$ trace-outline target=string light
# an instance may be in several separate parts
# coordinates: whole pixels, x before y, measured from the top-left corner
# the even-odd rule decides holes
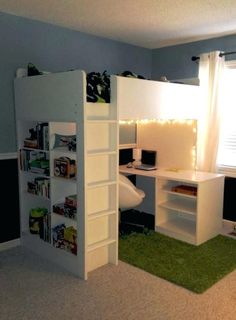
[[[129,125],[136,124],[136,121],[134,120],[119,120],[119,124],[122,125]]]
[[[192,126],[192,132],[196,135],[194,144],[190,151],[191,152],[192,162],[192,167],[195,171],[197,167],[196,165],[197,153],[197,149],[196,145],[197,141],[197,120],[189,119],[143,119],[139,120],[120,120],[119,123],[121,125],[135,125],[133,124],[142,125],[152,124],[154,123],[162,125],[185,125]]]
[[[167,124],[182,124],[192,126],[196,120],[188,119],[142,119],[140,120],[120,120],[119,123],[121,125],[128,125],[139,124],[144,125],[146,124],[157,123],[162,125]],[[196,132],[195,130],[194,132]]]
[[[192,158],[192,167],[195,171],[196,169],[196,148],[195,144],[192,148],[191,154]]]

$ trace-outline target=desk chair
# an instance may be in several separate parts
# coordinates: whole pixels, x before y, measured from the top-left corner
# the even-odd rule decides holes
[[[121,174],[119,174],[119,206],[120,210],[126,209],[124,210],[126,210],[137,207],[140,203],[141,204],[145,196],[145,193],[141,190],[137,188],[136,187],[128,178]]]

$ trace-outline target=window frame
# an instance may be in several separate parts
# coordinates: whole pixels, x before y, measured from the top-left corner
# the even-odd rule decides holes
[[[227,176],[236,178],[236,163],[234,168],[234,166],[224,165],[221,164],[221,165],[217,163],[216,165],[217,169],[217,172],[220,173],[225,174]],[[235,69],[235,74],[236,72],[236,60],[232,60],[228,61],[225,61],[225,68],[230,69]],[[219,149],[219,146],[218,147]]]

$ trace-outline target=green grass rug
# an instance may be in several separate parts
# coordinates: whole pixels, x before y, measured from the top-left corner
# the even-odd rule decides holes
[[[121,236],[119,242],[119,259],[125,262],[142,269],[152,274],[167,280],[197,293],[203,292],[236,268],[236,240],[220,235],[199,246],[194,246],[168,237],[155,232],[150,232],[149,234],[135,233],[128,235]]]

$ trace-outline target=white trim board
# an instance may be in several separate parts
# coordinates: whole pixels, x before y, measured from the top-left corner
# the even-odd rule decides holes
[[[20,238],[12,240],[6,242],[0,243],[0,252],[20,245]]]
[[[136,148],[137,145],[135,144],[120,144],[119,147],[120,150],[125,149]]]
[[[17,153],[15,152],[13,153],[0,153],[0,160],[17,159]]]
[[[232,228],[236,225],[236,221],[232,221],[223,219],[223,226],[226,227],[232,227]]]
[[[233,230],[234,232],[234,226],[236,226],[236,222],[235,221],[231,221],[223,219],[222,229],[221,234],[228,237],[232,238],[236,240],[236,237],[230,234]]]

